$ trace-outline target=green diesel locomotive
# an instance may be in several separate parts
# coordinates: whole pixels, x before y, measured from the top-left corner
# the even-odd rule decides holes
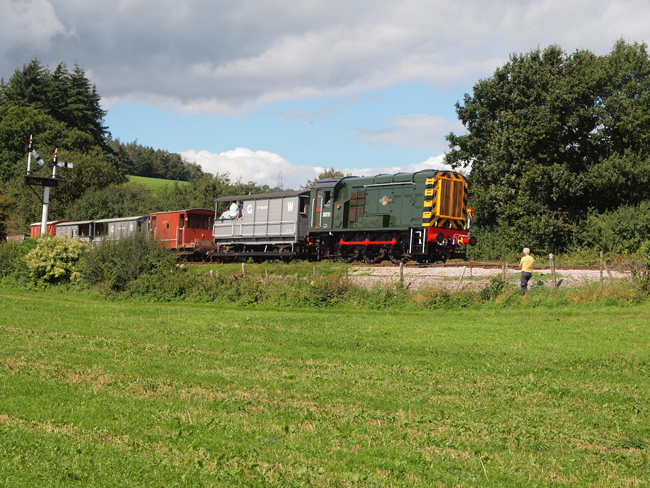
[[[308,236],[309,254],[319,259],[335,256],[345,263],[360,259],[370,264],[389,259],[395,264],[412,260],[423,262],[445,261],[451,258],[464,258],[466,254],[466,245],[476,245],[476,239],[468,234],[473,218],[472,211],[467,206],[467,181],[463,175],[455,172],[434,170],[424,170],[414,173],[402,173],[369,177],[349,177],[324,179],[317,182],[311,189],[309,197],[309,213]]]

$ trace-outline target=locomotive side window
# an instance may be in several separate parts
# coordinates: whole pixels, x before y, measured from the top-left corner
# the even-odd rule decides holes
[[[180,214],[179,224],[179,228],[181,228],[181,229],[185,227],[185,216],[184,214]]]
[[[151,232],[154,233],[155,233],[156,229],[156,216],[153,216],[151,219]]]

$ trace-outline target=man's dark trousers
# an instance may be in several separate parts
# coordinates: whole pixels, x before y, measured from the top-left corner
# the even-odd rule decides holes
[[[522,272],[521,275],[521,287],[523,295],[525,295],[527,291],[528,282],[532,277],[532,273],[526,272]]]

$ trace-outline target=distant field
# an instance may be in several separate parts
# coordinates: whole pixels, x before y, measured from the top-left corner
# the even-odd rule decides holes
[[[649,486],[650,305],[615,307],[601,304],[535,308],[527,302],[503,309],[498,303],[469,311],[378,312],[353,309],[284,311],[224,307],[202,304],[162,304],[108,301],[81,293],[61,294],[0,290],[0,479],[5,486],[155,486],[438,486],[473,487],[536,486]]]
[[[154,193],[158,192],[163,187],[177,183],[182,186],[185,185],[189,185],[189,182],[184,181],[166,180],[167,179],[150,178],[135,176],[127,176],[128,182],[135,182],[139,183],[143,185],[150,191]]]

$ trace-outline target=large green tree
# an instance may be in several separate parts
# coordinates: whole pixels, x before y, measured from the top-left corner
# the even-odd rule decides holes
[[[635,205],[650,198],[650,61],[646,45],[619,40],[608,55],[598,56],[584,49],[568,54],[555,45],[520,55],[515,54],[489,78],[479,81],[455,108],[467,131],[464,135],[448,134],[451,150],[446,156],[446,162],[457,168],[471,166],[470,179],[471,199],[483,228],[501,229],[513,245],[527,244],[540,250],[564,250],[570,245],[587,216],[596,212],[607,212],[624,205]]]
[[[110,185],[104,188],[98,188],[88,192],[68,206],[66,213],[66,218],[75,221],[103,219],[145,215],[157,210],[159,203],[157,198],[141,184],[135,183],[130,183],[123,185]]]
[[[17,69],[6,84],[3,79],[0,83],[0,119],[10,107],[31,107],[42,113],[52,116],[56,120],[90,135],[95,144],[106,148],[107,128],[103,124],[106,113],[100,106],[100,97],[96,90],[85,75],[85,71],[77,65],[71,71],[61,62],[53,72],[41,65],[37,58],[21,68]]]

